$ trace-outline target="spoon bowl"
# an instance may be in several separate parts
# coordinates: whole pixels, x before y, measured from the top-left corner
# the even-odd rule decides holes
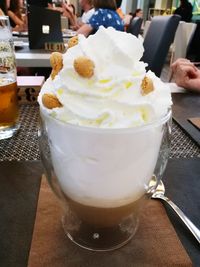
[[[191,232],[198,242],[200,243],[200,231],[191,221],[178,207],[175,203],[172,202],[169,198],[165,196],[165,188],[164,184],[161,179],[159,182],[157,181],[155,175],[151,180],[149,184],[150,191],[148,192],[151,192],[151,198],[156,199],[160,199],[164,201],[170,205],[170,206],[176,213],[183,222]],[[156,183],[157,183],[157,187],[155,188]]]
[[[150,197],[153,198],[160,198],[164,197],[165,193],[165,187],[163,182],[161,181],[163,180],[160,180],[152,196]]]

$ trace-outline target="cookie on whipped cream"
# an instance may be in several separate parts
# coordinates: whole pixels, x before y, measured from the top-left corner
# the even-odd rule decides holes
[[[91,78],[93,76],[94,72],[94,70],[95,66],[93,61],[87,57],[83,56],[79,57],[74,60],[74,68],[79,75],[85,78]]]
[[[49,109],[57,108],[62,107],[62,105],[56,96],[52,94],[46,94],[48,93],[44,94],[43,94],[42,98],[42,102],[45,107]]]
[[[63,65],[63,61],[62,54],[58,52],[53,52],[50,57],[50,63],[52,67],[51,77],[52,79],[52,81],[61,69],[62,69]]]
[[[68,48],[70,48],[78,44],[78,36],[73,36],[75,37],[70,38],[68,42]]]
[[[142,95],[146,95],[150,93],[154,90],[154,87],[152,79],[146,76],[145,76],[142,81],[141,87],[142,91]]]

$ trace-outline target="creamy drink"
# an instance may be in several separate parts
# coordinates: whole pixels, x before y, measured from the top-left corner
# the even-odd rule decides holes
[[[127,215],[131,213],[134,203],[144,196],[149,181],[151,177],[156,163],[162,136],[161,126],[146,126],[146,129],[140,128],[133,133],[132,129],[100,129],[83,127],[66,124],[52,118],[45,118],[51,144],[51,154],[54,171],[63,192],[65,196],[69,199],[71,204],[79,213],[81,218],[89,223],[94,222],[99,225],[104,226],[109,226],[119,221],[123,215]],[[83,206],[82,212],[78,204]],[[97,210],[101,211],[97,216]],[[120,216],[120,209],[122,214]]]
[[[144,62],[139,61],[143,53],[143,46],[141,41],[131,34],[120,32],[113,29],[101,27],[97,33],[86,38],[80,34],[76,40],[77,44],[69,49],[62,57],[62,65],[45,83],[38,98],[45,131],[48,135],[53,169],[61,193],[61,197],[67,205],[70,216],[66,218],[64,227],[70,238],[81,246],[91,249],[102,250],[115,248],[126,242],[135,233],[137,222],[137,210],[143,200],[157,161],[165,125],[169,119],[170,115],[168,111],[172,102],[169,88],[157,77],[150,71],[146,73]],[[109,232],[117,237],[113,243],[108,241]],[[99,237],[105,237],[107,241],[102,241],[98,248]],[[51,61],[54,63],[59,61],[58,58]],[[108,244],[103,246],[103,242]]]

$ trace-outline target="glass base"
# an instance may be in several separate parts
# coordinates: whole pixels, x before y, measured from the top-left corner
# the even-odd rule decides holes
[[[19,129],[20,127],[20,123],[18,123],[12,126],[10,126],[0,127],[0,140],[11,138]]]
[[[138,216],[131,215],[125,219],[119,224],[111,227],[103,227],[93,226],[82,221],[78,224],[74,225],[73,223],[67,215],[62,216],[62,224],[65,232],[68,237],[72,242],[85,249],[92,251],[109,251],[117,249],[123,246],[129,242],[135,234],[137,230],[139,223]]]

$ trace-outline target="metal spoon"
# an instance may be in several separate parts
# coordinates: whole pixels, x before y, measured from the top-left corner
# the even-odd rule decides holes
[[[189,229],[192,233],[198,242],[200,243],[200,231],[190,220],[171,200],[164,195],[165,193],[165,188],[163,183],[160,179],[160,181],[152,196],[151,197],[151,198],[156,199],[160,199],[166,201],[176,213]],[[154,182],[155,184],[155,181]]]

